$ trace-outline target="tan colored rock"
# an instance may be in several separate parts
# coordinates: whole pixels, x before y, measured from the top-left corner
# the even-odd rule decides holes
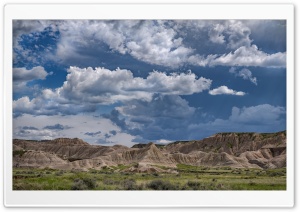
[[[158,172],[173,172],[177,164],[184,164],[198,166],[220,167],[225,166],[237,168],[277,168],[286,167],[286,132],[279,132],[277,133],[265,133],[261,134],[257,133],[219,133],[199,141],[184,141],[176,142],[163,146],[158,146],[152,143],[145,145],[135,145],[133,149],[121,145],[109,146],[91,145],[78,138],[71,139],[67,138],[60,138],[49,141],[29,141],[17,139],[13,139],[13,150],[23,152],[16,152],[13,162],[13,166],[30,167],[50,167],[60,169],[77,169],[81,170],[96,169],[101,169],[104,167],[118,166],[118,164],[130,165],[137,164],[124,171],[131,172],[143,172],[147,173]],[[169,167],[163,169],[158,167]]]

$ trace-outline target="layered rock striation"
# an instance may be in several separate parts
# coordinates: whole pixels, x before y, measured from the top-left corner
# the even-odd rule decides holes
[[[27,167],[65,169],[79,169],[83,170],[94,169],[101,169],[121,165],[135,165],[124,171],[137,172],[161,172],[166,171],[171,172],[174,167],[178,164],[183,164],[197,166],[220,167],[247,168],[257,168],[261,169],[286,167],[286,131],[274,133],[219,133],[202,140],[186,141],[178,141],[164,146],[151,143],[145,144],[138,144],[130,148],[121,145],[109,146],[91,145],[78,138],[59,138],[54,140],[44,141],[32,141],[17,139],[13,139],[13,165],[16,167]]]

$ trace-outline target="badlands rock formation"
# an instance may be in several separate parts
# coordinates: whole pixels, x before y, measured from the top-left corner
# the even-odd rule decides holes
[[[286,131],[275,133],[219,133],[202,140],[188,141],[180,141],[169,144],[165,146],[151,143],[145,144],[137,144],[130,148],[121,145],[109,146],[91,145],[78,138],[71,139],[67,138],[59,138],[54,140],[44,141],[32,141],[16,139],[13,140],[13,166],[18,167],[54,168],[55,169],[74,169],[87,170],[91,168],[96,169],[101,169],[121,165],[129,166],[123,171],[134,172],[173,172],[177,164],[184,164],[197,166],[245,168],[258,168],[262,169],[271,168],[280,168],[286,166]]]

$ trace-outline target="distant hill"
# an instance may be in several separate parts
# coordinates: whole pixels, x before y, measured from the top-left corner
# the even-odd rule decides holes
[[[261,169],[286,167],[286,131],[282,131],[275,133],[218,133],[202,140],[184,141],[179,141],[163,145],[151,143],[145,144],[136,144],[130,148],[122,145],[109,146],[91,145],[78,138],[62,138],[46,141],[37,141],[17,139],[13,139],[13,166],[18,167],[29,167],[63,169],[74,169],[87,170],[91,168],[98,169],[123,165],[129,167],[124,171],[139,172],[168,172],[178,164],[182,164],[198,166],[219,167],[248,168],[257,168]]]
[[[132,148],[142,148],[146,147],[147,144],[143,143],[142,144],[140,143],[138,144],[136,144],[131,147]],[[166,146],[163,144],[153,144],[158,148],[163,148]]]

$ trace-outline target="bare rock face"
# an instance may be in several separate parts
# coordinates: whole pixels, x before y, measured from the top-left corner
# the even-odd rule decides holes
[[[129,172],[144,172],[148,173],[157,172],[172,172],[177,164],[184,164],[197,166],[224,167],[224,166],[238,168],[259,168],[263,169],[270,168],[280,168],[286,166],[286,131],[275,133],[219,133],[199,141],[181,141],[172,143],[165,146],[152,143],[135,145],[131,148],[120,145],[110,146],[91,145],[78,138],[60,138],[48,141],[32,141],[16,139],[13,140],[13,165],[21,167],[35,167],[42,168],[49,167],[59,169],[76,169],[87,170],[91,168],[96,169],[121,165],[138,164],[125,170]],[[159,167],[170,167],[169,171]]]
[[[36,151],[31,150],[24,152],[24,154],[17,156],[14,157],[13,164],[16,167],[47,167],[52,168],[62,164],[67,164],[67,162],[56,155],[55,154],[41,151]]]
[[[81,145],[86,146],[90,145],[88,143],[83,141],[82,139],[76,138],[70,139],[72,138],[58,138],[56,139],[48,142],[52,144],[65,145]]]

